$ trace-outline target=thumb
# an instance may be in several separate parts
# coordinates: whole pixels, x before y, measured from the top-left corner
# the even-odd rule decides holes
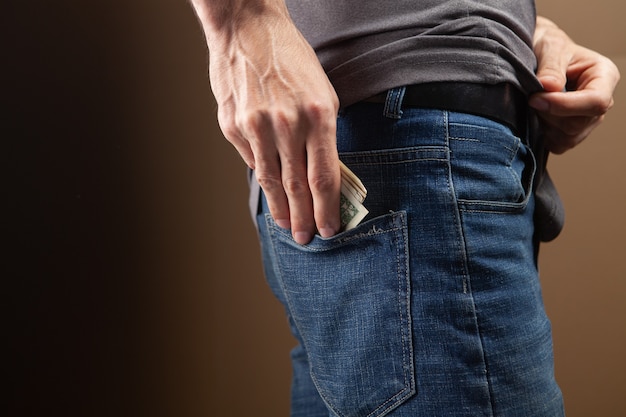
[[[564,90],[566,85],[567,79],[566,75],[567,71],[567,63],[562,62],[559,58],[553,54],[548,55],[544,55],[545,59],[538,61],[537,77],[546,92],[559,92]]]
[[[559,92],[564,90],[567,82],[567,72],[570,61],[570,54],[569,49],[563,40],[559,38],[551,37],[535,45],[535,52],[537,59],[537,77],[546,92]]]

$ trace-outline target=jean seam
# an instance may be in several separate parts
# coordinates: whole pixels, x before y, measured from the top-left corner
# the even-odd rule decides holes
[[[479,322],[474,298],[471,287],[471,276],[469,270],[469,264],[467,242],[463,225],[461,202],[456,195],[452,173],[452,165],[451,160],[448,160],[448,176],[447,180],[450,194],[455,203],[453,206],[456,208],[454,218],[460,242],[457,244],[462,255],[463,269],[463,293],[467,295],[471,301],[473,319],[480,345],[481,357],[485,372],[485,381],[489,395],[490,416],[494,416],[494,398],[492,385],[489,375],[489,370],[484,344],[483,336]],[[451,138],[449,134],[448,112],[444,112],[444,121],[446,141],[449,148]]]
[[[415,384],[414,351],[411,334],[412,324],[411,301],[411,279],[408,243],[409,241],[407,220],[406,216],[401,217],[403,227],[401,229],[404,245],[402,245],[404,262],[404,266],[402,267],[399,259],[397,260],[398,278],[398,288],[406,288],[405,300],[401,300],[401,291],[398,292],[398,303],[401,323],[407,322],[401,328],[402,332],[403,363],[405,368],[408,372],[405,371],[405,389],[405,398],[407,398],[416,392]],[[406,319],[402,321],[402,315],[406,311]],[[396,247],[400,250],[399,242],[396,242]],[[404,310],[400,307],[403,305],[407,306]],[[399,281],[403,279],[404,283]],[[406,380],[407,376],[410,380]]]
[[[458,201],[454,185],[452,174],[451,150],[448,155],[449,155],[447,162],[448,172],[446,180],[449,193],[454,202],[455,212],[453,216],[453,222],[456,226],[459,236],[463,239],[463,230]],[[467,250],[465,244],[456,243],[462,256],[462,284],[463,292],[467,293],[469,290],[468,267],[467,258]],[[447,110],[444,114],[444,124],[446,144],[449,150],[450,148],[450,139],[449,128],[448,113]]]

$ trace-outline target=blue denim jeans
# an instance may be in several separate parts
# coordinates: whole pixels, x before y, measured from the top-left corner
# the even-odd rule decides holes
[[[535,165],[533,155],[524,143],[502,124],[477,116],[431,109],[403,108],[393,93],[385,104],[361,103],[342,110],[338,119],[338,147],[342,161],[362,180],[369,192],[364,204],[371,214],[356,228],[327,239],[317,235],[309,245],[299,245],[269,216],[266,203],[257,217],[266,277],[273,291],[285,307],[293,333],[299,343],[293,352],[292,416],[392,417],[483,416],[557,417],[563,415],[562,395],[554,379],[551,328],[544,310],[533,247],[533,196],[531,190]]]

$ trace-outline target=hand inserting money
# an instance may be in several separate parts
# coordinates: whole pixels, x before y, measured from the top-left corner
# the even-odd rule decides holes
[[[367,192],[363,184],[357,176],[347,167],[340,160],[341,182],[340,209],[341,226],[343,230],[349,230],[357,226],[369,212],[362,204],[365,199]]]

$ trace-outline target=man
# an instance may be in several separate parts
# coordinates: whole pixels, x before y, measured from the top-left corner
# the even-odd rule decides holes
[[[407,416],[461,415],[554,416],[563,414],[561,394],[553,378],[550,330],[541,301],[535,261],[533,177],[537,165],[529,147],[534,140],[526,100],[543,121],[545,148],[560,153],[582,141],[609,110],[619,73],[610,60],[576,45],[550,21],[535,17],[532,1],[464,2],[400,1],[393,3],[345,1],[289,2],[289,8],[280,0],[193,1],[209,46],[211,84],[219,106],[218,117],[222,130],[254,173],[263,191],[258,219],[267,279],[286,309],[299,345],[293,353],[294,378],[291,409],[294,415]],[[365,204],[371,213],[360,227],[342,232],[339,217],[341,159],[360,177],[369,191]]]

